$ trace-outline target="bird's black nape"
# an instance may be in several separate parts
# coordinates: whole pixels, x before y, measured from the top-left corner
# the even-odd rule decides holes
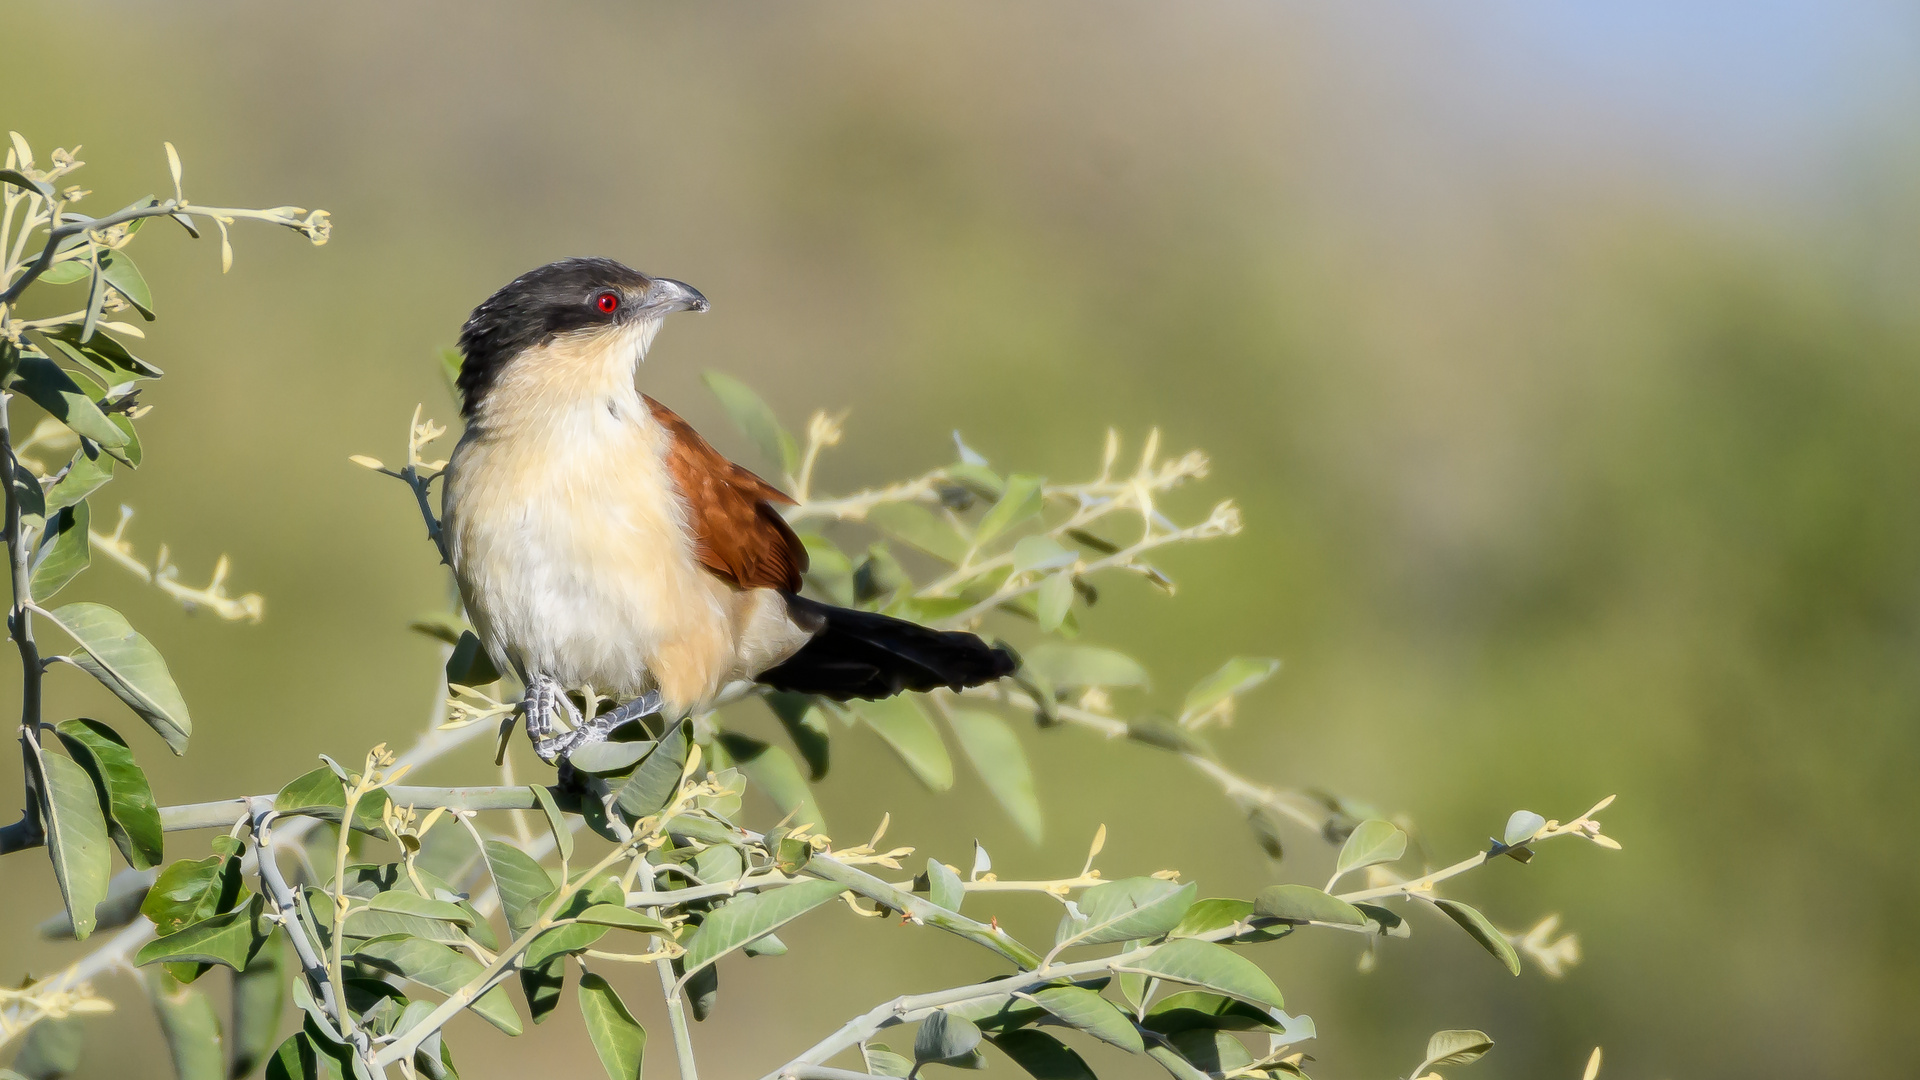
[[[778,690],[822,695],[837,700],[886,698],[905,691],[925,692],[943,687],[957,691],[1011,675],[1019,664],[1006,646],[990,645],[971,633],[936,630],[876,613],[831,606],[790,594],[787,599],[790,615],[803,627],[818,628],[811,640],[786,661],[758,675],[755,680]]]
[[[612,259],[582,257],[557,261],[527,272],[494,293],[474,310],[462,329],[458,346],[464,358],[458,381],[464,415],[471,417],[507,362],[526,349],[545,343],[558,335],[589,326],[606,319],[591,306],[594,295],[602,290],[643,291],[653,279]]]

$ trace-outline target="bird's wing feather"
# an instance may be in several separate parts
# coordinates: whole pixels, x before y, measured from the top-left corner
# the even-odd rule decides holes
[[[670,436],[665,461],[686,507],[697,559],[710,571],[742,588],[773,588],[795,593],[801,586],[801,573],[809,566],[805,548],[773,504],[792,504],[794,500],[750,471],[730,461],[703,438],[686,421],[655,399],[645,398],[654,418]]]

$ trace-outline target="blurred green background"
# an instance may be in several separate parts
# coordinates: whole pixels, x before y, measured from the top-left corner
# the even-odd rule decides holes
[[[269,790],[328,752],[348,760],[376,741],[410,742],[434,696],[434,647],[405,627],[446,593],[405,491],[346,463],[352,452],[396,458],[414,402],[453,418],[433,357],[476,302],[521,270],[566,254],[608,254],[701,287],[714,311],[671,324],[642,374],[645,387],[752,461],[697,379],[709,367],[747,378],[798,428],[814,408],[851,408],[849,442],[824,464],[823,484],[846,490],[948,461],[953,428],[999,465],[1074,479],[1093,470],[1105,427],[1210,451],[1217,467],[1187,509],[1230,495],[1246,509],[1246,533],[1170,557],[1178,598],[1116,583],[1092,615],[1095,637],[1149,659],[1160,683],[1137,707],[1166,708],[1226,654],[1277,655],[1287,666],[1216,742],[1257,779],[1333,790],[1412,815],[1439,856],[1464,855],[1522,806],[1563,818],[1618,792],[1606,822],[1623,853],[1563,844],[1473,877],[1460,890],[1509,929],[1560,910],[1588,955],[1565,979],[1511,978],[1452,928],[1426,919],[1362,976],[1350,941],[1301,937],[1259,953],[1296,1010],[1319,1021],[1316,1077],[1404,1076],[1434,1028],[1483,1027],[1500,1042],[1473,1076],[1572,1078],[1597,1043],[1611,1077],[1910,1076],[1919,992],[1913,770],[1920,757],[1920,140],[1920,20],[1895,3],[1066,3],[153,5],[15,0],[0,13],[0,119],[42,149],[82,142],[97,213],[167,184],[161,139],[178,144],[196,201],[328,207],[338,224],[331,245],[240,227],[234,273],[221,278],[216,247],[155,226],[138,248],[161,311],[144,354],[168,370],[143,429],[150,465],[109,492],[136,507],[135,543],[169,542],[190,583],[230,551],[236,588],[267,595],[264,626],[192,618],[108,566],[78,588],[121,605],[166,654],[195,712],[196,751],[175,762],[135,735],[165,802]],[[1330,853],[1303,835],[1275,867],[1212,789],[1155,751],[1055,730],[1026,736],[1050,782],[1046,845],[1028,846],[971,777],[932,797],[865,734],[839,737],[822,803],[850,835],[892,810],[894,839],[959,863],[978,835],[1007,875],[1066,874],[1105,821],[1109,876],[1180,865],[1212,895],[1325,876]],[[727,965],[718,1015],[695,1034],[710,1076],[756,1075],[887,995],[931,987],[915,968],[938,957],[955,979],[993,969],[960,942],[842,917],[787,934],[794,956]],[[597,1073],[574,1011],[511,1043],[471,1023],[454,1043],[469,1079]],[[126,981],[111,982],[128,1007],[92,1044],[86,1076],[159,1075],[158,1033]],[[5,862],[0,918],[16,926],[58,906],[45,864],[18,854]],[[0,940],[0,978],[52,969],[73,947]],[[77,676],[60,676],[51,711],[120,714]],[[480,751],[440,768],[445,779],[493,776]],[[650,1004],[656,1076],[671,1072],[664,1027]],[[1158,1075],[1112,1055],[1095,1061],[1110,1076]],[[18,777],[0,768],[0,805],[18,805]]]

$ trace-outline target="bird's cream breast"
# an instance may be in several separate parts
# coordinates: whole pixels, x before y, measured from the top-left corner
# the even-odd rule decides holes
[[[493,654],[522,673],[548,673],[565,685],[632,697],[658,684],[666,700],[686,709],[710,697],[733,666],[732,597],[695,560],[682,506],[665,464],[666,436],[632,385],[630,359],[624,368],[598,350],[547,347],[549,354],[507,370],[452,458],[445,483],[445,512],[450,554],[470,616]]]

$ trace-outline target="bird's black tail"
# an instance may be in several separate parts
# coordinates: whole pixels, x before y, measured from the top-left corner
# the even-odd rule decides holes
[[[986,683],[1010,674],[1019,666],[1014,654],[1004,646],[991,646],[971,633],[935,630],[881,614],[826,605],[791,594],[787,598],[791,617],[803,627],[818,628],[811,640],[786,661],[757,675],[757,681],[779,690],[822,695],[836,700],[885,698],[905,691],[926,692],[943,686],[955,690]]]

